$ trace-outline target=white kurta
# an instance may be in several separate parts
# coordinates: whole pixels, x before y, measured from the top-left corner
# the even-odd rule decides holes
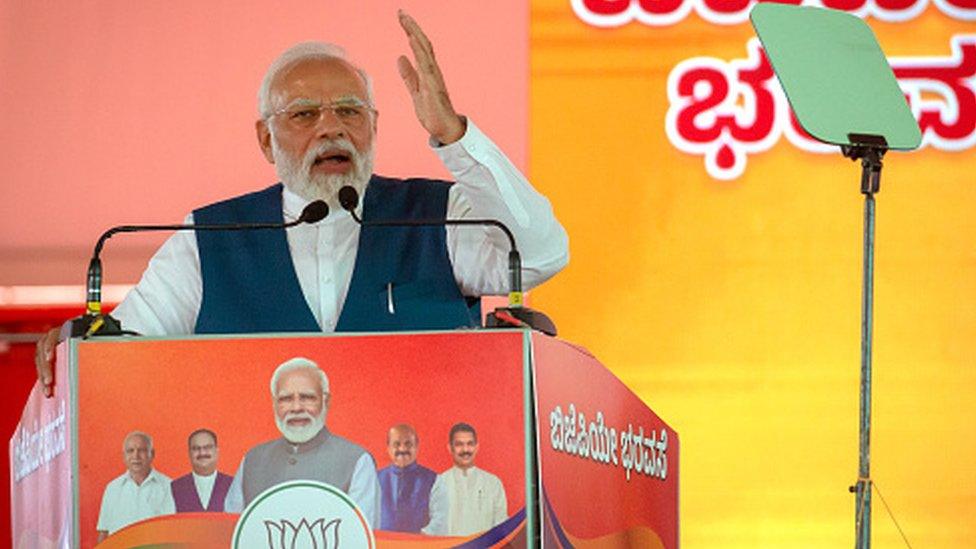
[[[110,534],[124,527],[139,521],[157,516],[175,513],[175,505],[172,495],[169,477],[153,469],[141,485],[137,485],[128,472],[114,479],[106,485],[103,495],[96,529]]]
[[[450,188],[447,212],[448,219],[483,218],[500,220],[512,230],[522,257],[524,289],[529,289],[543,282],[563,268],[568,261],[568,239],[564,229],[555,218],[548,200],[536,191],[491,140],[469,121],[465,135],[457,142],[434,149],[457,183]],[[202,298],[202,278],[195,234],[191,231],[175,232],[153,257],[140,282],[113,312],[125,328],[147,335],[183,335],[193,333]],[[337,204],[330,203],[330,214],[319,223],[298,225],[286,231],[288,245],[299,283],[310,309],[324,332],[334,332],[351,281],[358,243],[359,225]],[[497,228],[472,226],[450,226],[446,228],[448,251],[455,277],[464,296],[503,295],[508,292],[508,239]],[[284,221],[296,220],[308,201],[285,189],[283,196]],[[185,222],[192,223],[192,213]]]
[[[191,471],[197,493],[203,508],[207,509],[210,501],[217,476],[216,470],[208,476],[199,475],[196,473]]]
[[[472,467],[466,470],[453,467],[438,475],[431,492],[429,506],[430,514],[430,523],[422,530],[424,534],[433,535],[466,536],[487,530],[499,524],[508,518],[507,502],[503,485],[498,477],[476,467]]]
[[[377,478],[375,463],[367,451],[358,459],[352,474],[348,494],[353,501],[357,504],[371,526],[380,525],[381,490]],[[224,507],[225,512],[234,513],[241,513],[245,507],[244,496],[242,484],[244,475],[246,454],[235,473],[234,479],[228,490]]]

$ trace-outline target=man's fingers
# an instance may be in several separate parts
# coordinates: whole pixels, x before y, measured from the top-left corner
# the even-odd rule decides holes
[[[398,13],[401,25],[411,38],[416,38],[420,46],[433,58],[433,49],[431,43],[417,22],[411,16],[401,9]]]
[[[401,10],[400,13],[400,19],[401,25],[407,33],[411,49],[413,52],[417,67],[419,73],[432,75],[436,80],[437,85],[443,86],[443,78],[435,57],[433,46],[414,19]]]
[[[408,41],[412,51],[418,70],[422,72],[428,73],[432,72],[431,66],[435,63],[428,53],[423,47],[419,40],[414,36],[410,36]]]
[[[52,396],[53,392],[53,372],[54,352],[57,344],[57,340],[59,332],[57,329],[52,329],[41,337],[36,344],[35,363],[37,371],[38,379],[42,386],[43,393],[48,397]]]
[[[413,94],[419,91],[419,76],[407,57],[401,55],[397,62],[399,73],[405,84],[409,92]]]
[[[411,37],[409,41],[416,61],[416,69],[420,84],[423,88],[437,92],[442,91],[446,86],[441,72],[437,63],[419,44],[416,38]]]

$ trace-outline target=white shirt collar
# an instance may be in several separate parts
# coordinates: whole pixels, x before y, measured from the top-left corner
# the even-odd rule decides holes
[[[214,472],[209,475],[202,475],[198,474],[194,471],[190,471],[195,479],[198,479],[203,481],[207,480],[211,480],[215,478],[217,473],[216,469],[215,468]]]
[[[284,217],[285,221],[291,221],[297,219],[306,206],[311,202],[293,192],[286,186],[284,186],[282,200]]]
[[[142,483],[137,486],[141,486],[145,485],[149,482],[158,482],[161,480],[157,471],[154,467],[149,473]],[[135,485],[135,479],[133,479],[130,472],[126,471],[124,475],[124,482],[131,482]]]

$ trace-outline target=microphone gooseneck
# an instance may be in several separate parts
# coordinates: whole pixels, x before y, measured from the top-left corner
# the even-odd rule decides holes
[[[350,213],[355,221],[363,226],[385,226],[390,227],[464,225],[494,226],[502,230],[508,239],[510,246],[509,259],[509,281],[508,308],[500,308],[488,315],[489,326],[528,326],[550,335],[556,335],[556,328],[550,319],[540,312],[524,307],[521,273],[521,259],[514,236],[506,225],[496,219],[421,219],[370,221],[360,220],[355,211],[359,204],[359,195],[355,188],[347,185],[339,189],[338,197],[341,207]]]
[[[101,235],[96,244],[88,267],[86,285],[86,312],[82,319],[81,334],[72,329],[72,335],[93,335],[107,325],[115,324],[110,328],[120,334],[118,321],[101,313],[102,263],[101,265],[100,254],[107,240],[118,233],[173,231],[191,230],[196,231],[220,231],[286,229],[305,223],[315,223],[327,217],[330,209],[324,200],[317,200],[307,204],[297,219],[283,223],[244,223],[221,225],[172,224],[168,225],[127,225],[112,227]]]
[[[359,203],[359,195],[355,188],[349,185],[341,187],[338,194],[341,207],[350,213],[356,222],[363,226],[392,227],[417,226],[474,225],[483,226],[487,225],[499,228],[506,236],[510,244],[509,261],[510,280],[509,307],[521,307],[523,303],[523,297],[521,277],[521,259],[514,236],[508,227],[500,221],[493,219],[415,219],[372,221],[362,220],[356,215],[355,211]]]

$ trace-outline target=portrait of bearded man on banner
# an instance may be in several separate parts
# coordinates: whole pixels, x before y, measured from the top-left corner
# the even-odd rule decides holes
[[[331,432],[326,425],[331,394],[329,380],[325,372],[314,362],[306,358],[297,357],[286,361],[278,366],[271,377],[270,386],[275,422],[282,437],[258,445],[248,451],[242,460],[227,495],[225,506],[226,512],[240,512],[257,496],[267,489],[286,481],[295,480],[313,480],[327,483],[345,492],[359,507],[370,524],[379,525],[380,491],[374,459],[363,447]]]

